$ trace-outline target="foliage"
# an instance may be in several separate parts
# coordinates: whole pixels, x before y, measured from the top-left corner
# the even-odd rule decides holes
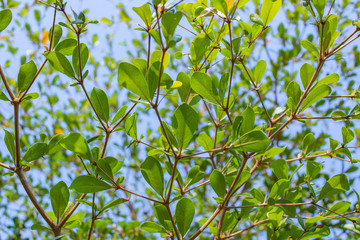
[[[360,24],[357,15],[360,2],[312,0],[299,1],[247,0],[153,0],[129,9],[123,4],[116,5],[120,18],[99,18],[100,22],[88,19],[89,10],[69,12],[67,3],[62,0],[38,1],[32,6],[9,0],[1,1],[0,22],[2,57],[0,72],[2,78],[0,119],[3,127],[4,143],[1,147],[0,175],[2,223],[0,229],[8,239],[40,238],[45,239],[211,239],[306,239],[333,236],[358,240],[360,233],[358,213],[360,208],[358,169],[360,141],[360,114],[358,76],[360,51],[354,44],[360,36]],[[126,59],[119,57],[113,33],[103,38],[103,45],[109,48],[105,53],[95,49],[106,25],[111,30],[122,21],[136,35],[126,43]],[[25,30],[28,38],[38,49],[30,55],[18,55],[18,49],[12,40],[17,33],[14,29],[20,26],[18,17],[27,17],[31,13],[35,19],[26,23]],[[20,67],[5,58],[6,53],[20,58]],[[45,20],[44,12],[53,14],[52,20]],[[11,71],[19,72],[16,79],[11,78]],[[37,53],[40,47],[46,47],[43,54]],[[14,204],[21,205],[14,210],[8,207]],[[99,24],[101,31],[92,32]]]

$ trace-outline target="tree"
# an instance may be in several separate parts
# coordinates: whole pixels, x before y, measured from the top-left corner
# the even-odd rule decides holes
[[[306,239],[323,237],[359,239],[358,215],[360,199],[357,186],[360,139],[360,118],[358,70],[360,52],[355,44],[360,35],[360,24],[358,20],[351,21],[359,3],[318,0],[299,2],[231,0],[189,1],[154,0],[129,9],[122,4],[117,5],[121,21],[131,26],[136,21],[137,38],[128,45],[127,59],[117,59],[111,34],[106,36],[109,52],[97,60],[95,46],[101,32],[94,34],[89,33],[96,24],[112,25],[120,19],[101,18],[100,22],[87,18],[88,10],[68,12],[68,4],[62,0],[42,2],[38,0],[34,6],[24,5],[19,16],[27,16],[32,8],[36,21],[40,26],[44,11],[53,15],[52,21],[46,22],[48,31],[33,30],[32,22],[26,24],[27,37],[37,46],[46,48],[45,52],[21,56],[16,80],[10,77],[14,67],[9,59],[0,70],[3,85],[1,93],[1,117],[4,130],[4,145],[1,149],[1,210],[6,220],[1,228],[8,239],[36,238],[49,239],[213,239]],[[18,2],[1,0],[0,30],[4,37],[3,52],[17,56],[17,50],[11,40],[11,31],[21,24],[12,18],[14,9],[20,7]],[[13,203],[21,205],[11,210]]]

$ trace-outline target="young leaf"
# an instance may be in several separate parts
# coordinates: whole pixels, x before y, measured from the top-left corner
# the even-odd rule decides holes
[[[347,128],[344,125],[342,128],[343,144],[346,144],[350,142],[354,139],[354,133],[351,129]]]
[[[113,200],[105,205],[99,212],[103,212],[108,209],[115,206],[119,205],[128,201],[128,199],[118,198],[120,199],[117,199]]]
[[[211,186],[218,196],[223,198],[225,196],[226,192],[226,184],[224,175],[219,171],[215,169],[211,174],[209,178]]]
[[[2,32],[10,23],[12,19],[12,13],[10,9],[4,9],[0,11],[0,32]]]
[[[282,4],[282,0],[274,0],[276,1],[268,0],[264,0],[263,4],[262,4],[260,16],[264,23],[264,26],[268,25],[268,23],[270,23],[276,15],[277,13],[280,9]]]
[[[319,51],[318,49],[313,43],[306,39],[304,39],[300,41],[300,44],[308,51],[313,55],[317,57],[321,56],[319,55]]]
[[[199,117],[197,112],[191,107],[187,104],[186,105],[185,103],[181,105],[175,110],[174,115],[172,119],[172,125],[175,131],[175,135],[180,149],[184,149],[190,142],[193,137],[195,131],[197,130],[199,122]]]
[[[184,197],[178,201],[175,211],[176,219],[176,224],[180,233],[182,237],[184,237],[188,231],[192,222],[193,218],[195,214],[195,208],[193,202],[188,198]]]
[[[55,215],[58,219],[61,217],[65,210],[69,201],[69,191],[67,185],[62,181],[61,181],[51,188],[50,192],[50,196],[52,208]]]
[[[92,176],[87,175],[84,175],[76,177],[69,188],[79,193],[93,193],[109,189],[113,186],[111,186],[105,182]]]
[[[213,147],[213,142],[209,135],[205,134],[207,133],[201,132],[199,135],[198,139],[197,140],[199,144],[203,147],[205,151],[208,151],[212,149]]]
[[[36,160],[43,156],[48,150],[48,145],[45,143],[36,143],[30,147],[26,152],[23,158],[23,160],[27,161],[31,161]]]
[[[158,160],[153,157],[147,157],[140,167],[142,175],[150,186],[161,196],[163,196],[164,188],[164,177],[163,173],[162,168]]]
[[[22,65],[21,65],[19,70],[17,82],[18,84],[18,89],[19,93],[21,93],[25,91],[27,89],[34,78],[35,75],[37,71],[36,63],[35,65],[34,61],[31,61],[27,63]]]
[[[145,3],[145,4],[139,7],[134,7],[132,8],[139,16],[142,19],[146,26],[150,26],[152,22],[152,15],[149,3]]]
[[[61,38],[63,31],[60,25],[55,25],[54,32],[54,37],[52,43],[52,49],[55,47]],[[49,32],[50,34],[49,38],[51,39],[52,38],[51,33],[52,33],[52,29],[51,27]]]
[[[102,90],[98,88],[94,87],[91,93],[90,99],[95,109],[95,110],[101,119],[107,123],[109,119],[109,106],[108,99],[106,93]]]
[[[59,52],[53,51],[48,52],[44,53],[44,55],[47,59],[52,67],[56,70],[70,77],[71,78],[75,78],[74,70],[73,69],[69,61],[64,55]]]
[[[81,69],[81,73],[84,68],[88,60],[89,56],[89,51],[87,46],[83,43],[81,43],[80,46],[80,53]],[[76,46],[73,51],[72,57],[72,61],[74,69],[78,77],[79,75],[80,77],[79,57],[79,50],[78,46]]]
[[[65,137],[62,139],[60,143],[62,147],[69,150],[85,159],[92,160],[92,155],[90,149],[86,140],[85,137],[78,133],[73,132],[69,134]]]
[[[124,105],[126,106],[121,107],[117,112],[113,118],[111,122],[111,126],[113,124],[122,118],[125,114],[128,107],[129,106]]]
[[[322,188],[318,197],[318,200],[320,200],[334,196],[336,194],[349,190],[349,184],[347,176],[344,174],[338,174],[329,179]]]
[[[124,87],[135,94],[147,100],[148,101],[150,101],[150,94],[148,84],[145,79],[143,75],[138,68],[134,65],[129,63],[123,62],[119,65],[118,79],[119,85]]]
[[[161,29],[162,27],[162,32],[165,38],[167,43],[169,43],[172,39],[175,32],[176,28],[182,17],[182,13],[180,12],[173,13],[171,12],[167,12],[161,17],[162,24]]]
[[[266,71],[266,67],[267,65],[265,60],[262,60],[258,61],[253,71],[253,76],[256,83],[258,84]]]
[[[339,213],[337,214],[342,214],[344,213],[350,208],[351,204],[350,202],[346,201],[340,201],[336,203],[329,209],[333,211],[334,212],[328,211],[326,212],[324,216],[328,216],[337,215],[333,212]]]

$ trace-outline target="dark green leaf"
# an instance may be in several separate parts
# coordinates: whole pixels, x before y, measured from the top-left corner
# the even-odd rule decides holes
[[[162,168],[158,160],[153,157],[149,156],[145,160],[140,166],[141,172],[143,176],[147,182],[159,195],[163,196],[164,188],[164,177],[163,173]]]
[[[73,69],[69,61],[64,55],[59,52],[53,51],[49,52],[44,53],[44,55],[47,59],[52,67],[56,70],[70,77],[71,78],[75,78],[74,70]]]
[[[191,107],[187,104],[186,105],[185,103],[181,105],[175,110],[174,115],[172,119],[172,125],[175,131],[175,136],[176,136],[179,147],[181,149],[185,148],[190,142],[193,137],[194,134],[198,127],[199,121],[199,117],[197,112]]]
[[[61,181],[51,188],[50,192],[50,196],[52,208],[55,215],[58,219],[61,217],[65,210],[69,201],[69,191],[67,185],[62,181]]]
[[[27,63],[22,65],[19,70],[18,77],[17,82],[18,80],[18,89],[19,93],[21,93],[25,91],[29,86],[34,78],[35,75],[37,71],[36,63],[35,65],[34,61],[31,61]]]
[[[226,193],[226,184],[224,175],[219,171],[215,169],[211,174],[209,178],[210,184],[213,189],[219,197],[224,197]]]
[[[182,237],[184,237],[188,231],[192,222],[193,218],[195,214],[195,208],[193,202],[188,198],[185,197],[178,201],[175,212],[176,218],[176,224],[180,233]]]
[[[111,188],[111,186],[105,182],[92,176],[86,175],[82,175],[84,176],[80,176],[76,177],[69,188],[79,193],[92,193],[101,191],[106,190]]]
[[[95,109],[95,110],[101,119],[107,123],[109,119],[109,106],[108,99],[106,93],[102,90],[98,88],[94,87],[91,93],[90,99]]]

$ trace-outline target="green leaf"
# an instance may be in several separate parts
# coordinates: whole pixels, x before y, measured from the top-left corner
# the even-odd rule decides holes
[[[56,46],[55,51],[56,51],[64,55],[72,55],[74,51],[74,50],[77,46],[77,42],[76,40],[71,38],[67,38],[62,41]]]
[[[312,3],[317,11],[321,19],[323,16],[326,3],[326,0],[313,0]]]
[[[308,85],[310,82],[315,72],[315,68],[311,65],[307,63],[304,63],[300,69],[300,75],[304,89],[307,89]]]
[[[270,221],[271,224],[273,225],[274,229],[277,229],[281,222],[283,215],[283,210],[282,212],[281,208],[273,208],[272,210],[267,213],[267,216]]]
[[[198,143],[203,147],[205,151],[208,151],[212,149],[213,147],[213,142],[209,135],[203,132],[202,131],[199,135],[199,137],[197,139]]]
[[[197,35],[193,40],[190,47],[190,54],[192,62],[194,66],[198,66],[202,60],[204,58],[209,46],[210,46],[210,41],[208,37],[207,37],[205,33],[201,33]]]
[[[65,210],[69,201],[69,191],[67,185],[62,181],[61,181],[51,188],[50,193],[50,197],[52,208],[54,213],[58,220],[61,217]]]
[[[288,179],[288,175],[289,169],[288,165],[286,161],[282,159],[278,159],[271,162],[270,167],[272,168],[273,172],[279,180],[280,179]]]
[[[192,75],[191,80],[191,88],[207,100],[215,104],[220,105],[221,105],[221,102],[218,90],[210,76],[204,73],[200,72],[196,72]]]
[[[48,52],[44,53],[44,55],[47,59],[52,67],[56,70],[70,77],[71,78],[75,78],[74,70],[73,69],[69,61],[64,55],[59,52],[53,51]]]
[[[242,135],[254,129],[255,119],[255,114],[252,108],[251,107],[247,107],[243,113],[241,115],[243,119],[241,125],[240,130],[240,134]]]
[[[136,113],[132,113],[125,121],[125,130],[127,134],[135,140],[137,140],[137,115]]]
[[[23,160],[27,161],[31,161],[36,160],[42,157],[48,150],[48,145],[45,143],[36,143],[30,147],[26,152],[23,158]]]
[[[52,230],[46,227],[39,224],[34,224],[31,226],[31,230],[36,230],[47,231],[52,232]]]
[[[87,175],[83,175],[75,178],[70,187],[73,191],[80,193],[93,193],[109,189],[113,186],[111,186],[105,182],[92,176]]]
[[[267,65],[265,60],[261,60],[259,61],[258,61],[253,71],[253,75],[255,82],[256,83],[258,84],[266,71],[266,67]]]
[[[251,13],[250,16],[250,21],[251,21],[256,24],[263,26],[264,24],[263,20],[260,18],[260,16],[255,13]]]
[[[311,91],[307,97],[306,97],[301,106],[300,111],[301,112],[302,112],[316,102],[321,99],[327,96],[331,93],[331,89],[329,86],[325,85],[320,85]]]
[[[83,43],[81,43],[80,46],[80,54],[81,68],[81,72],[82,72],[88,60],[89,56],[89,51],[87,46]],[[78,77],[79,75],[80,77],[79,56],[79,50],[78,46],[76,46],[73,51],[72,57],[72,61],[74,69]]]
[[[346,212],[350,207],[351,206],[351,202],[345,201],[340,201],[336,203],[329,209],[331,210],[337,213],[337,214],[341,214]],[[336,215],[336,214],[330,211],[327,211],[324,216],[329,216]]]
[[[343,144],[345,145],[353,140],[355,135],[354,136],[354,132],[351,129],[347,128],[344,126],[343,125],[342,130]]]
[[[336,194],[349,190],[349,184],[347,176],[344,174],[340,174],[334,176],[326,182],[326,183],[322,188],[318,197],[318,200],[320,200],[331,197]]]
[[[150,156],[145,159],[145,161],[141,164],[140,169],[142,174],[145,179],[150,186],[161,196],[163,196],[164,188],[164,177],[163,173],[162,168],[159,162],[156,158]]]
[[[75,154],[76,154],[85,159],[92,160],[92,155],[90,149],[86,140],[85,137],[78,133],[73,132],[69,134],[62,139],[60,143],[62,147],[69,150]]]
[[[275,199],[282,196],[289,190],[290,186],[290,181],[286,179],[280,179],[272,186],[269,197]]]
[[[289,99],[288,98],[287,104],[292,111],[295,111],[297,105],[300,99],[302,93],[300,87],[300,85],[295,81],[293,81],[288,84],[286,92]]]
[[[148,101],[150,101],[150,94],[148,84],[145,79],[143,75],[138,68],[134,65],[129,63],[123,62],[119,65],[118,81],[120,86],[123,86],[135,94],[147,100]]]
[[[177,76],[176,81],[178,81],[182,83],[182,84],[183,85],[176,89],[179,93],[181,100],[181,102],[185,102],[189,93],[190,89],[190,80],[191,82],[189,75],[183,72],[180,72]]]
[[[218,196],[223,198],[225,196],[226,192],[226,184],[224,175],[219,171],[215,169],[211,174],[209,177],[210,184],[211,186]]]
[[[119,205],[128,201],[128,199],[118,198],[120,199],[117,199],[113,200],[105,205],[99,212],[103,212],[108,209],[115,206]]]
[[[117,112],[113,118],[111,122],[111,126],[113,124],[122,118],[125,114],[128,107],[129,106],[124,105],[126,106],[121,107]]]
[[[303,47],[313,55],[317,57],[319,57],[320,56],[318,48],[311,42],[309,40],[305,39],[304,39],[300,41],[300,43],[302,46]]]
[[[200,166],[199,165],[195,165],[190,169],[186,178],[186,184],[189,186],[198,182],[204,178],[205,174],[204,172],[200,170]]]
[[[19,93],[21,93],[25,91],[30,85],[36,74],[37,70],[36,64],[32,61],[28,62],[28,63],[21,65],[19,70],[17,82],[18,82],[18,89]]]
[[[146,222],[142,224],[141,223],[140,227],[142,230],[150,233],[167,233],[166,229],[160,225],[154,222]]]
[[[188,231],[192,222],[193,218],[195,214],[195,208],[193,202],[188,198],[185,197],[178,201],[175,211],[176,219],[176,224],[180,233],[182,237],[184,237]]]
[[[91,93],[90,99],[95,109],[95,110],[101,119],[107,123],[109,119],[109,106],[108,99],[106,93],[102,90],[98,88],[94,87]]]
[[[234,147],[240,151],[253,152],[259,152],[265,150],[270,143],[270,141],[268,138],[262,131],[258,130],[254,130],[247,133],[240,137],[241,138],[234,143]]]
[[[52,43],[52,49],[55,47],[61,38],[63,31],[60,25],[55,25],[54,32],[54,37]],[[52,28],[50,28],[49,33],[49,39],[53,38],[52,37],[51,35],[52,33]]]
[[[227,6],[226,0],[210,0],[210,6],[215,8],[217,10],[221,12],[226,15],[230,9],[228,9],[228,4]]]
[[[196,72],[192,75],[191,80],[191,88],[207,100],[215,104],[220,105],[221,105],[221,102],[219,94],[217,88],[214,83],[210,76],[204,73],[200,72]]]
[[[312,150],[313,152],[316,142],[316,140],[313,133],[308,133],[303,139],[301,148],[304,154],[304,155],[308,155]]]
[[[10,9],[4,9],[0,11],[0,32],[2,32],[10,23],[12,19],[12,13]]]
[[[15,142],[13,135],[11,133],[4,129],[5,133],[4,140],[5,144],[13,159],[14,161],[16,157]]]
[[[270,23],[276,15],[280,9],[282,4],[282,0],[278,0],[274,1],[270,0],[264,0],[263,4],[262,4],[260,16],[264,23],[264,26],[268,25],[268,23]]]
[[[10,101],[8,97],[1,91],[0,92],[0,100],[6,101]]]
[[[340,78],[338,74],[337,73],[333,73],[329,75],[328,75],[320,80],[318,81],[317,86],[323,85],[327,85],[332,84],[338,82],[338,81]]]
[[[179,149],[184,149],[190,142],[193,137],[194,134],[198,127],[199,121],[199,116],[197,112],[191,107],[187,104],[185,103],[181,105],[175,110],[174,115],[172,118],[172,125],[175,131],[175,135],[178,143],[179,145]]]
[[[142,19],[146,26],[150,26],[152,23],[152,15],[149,3],[145,3],[145,4],[139,7],[134,7],[132,8],[139,16]]]
[[[318,175],[322,168],[322,164],[314,161],[309,161],[311,160],[307,161],[306,172],[306,176],[311,179],[316,179],[314,178]]]
[[[97,162],[98,166],[100,169],[96,168],[95,171],[95,173],[101,176],[101,178],[107,181],[112,184],[113,176],[112,168],[111,167],[109,163],[107,158],[103,159],[99,159]]]
[[[164,13],[161,19],[162,23],[161,29],[162,27],[162,32],[165,38],[167,43],[169,43],[172,39],[175,32],[176,28],[182,17],[182,13],[178,11],[178,12],[175,13],[169,12]]]

